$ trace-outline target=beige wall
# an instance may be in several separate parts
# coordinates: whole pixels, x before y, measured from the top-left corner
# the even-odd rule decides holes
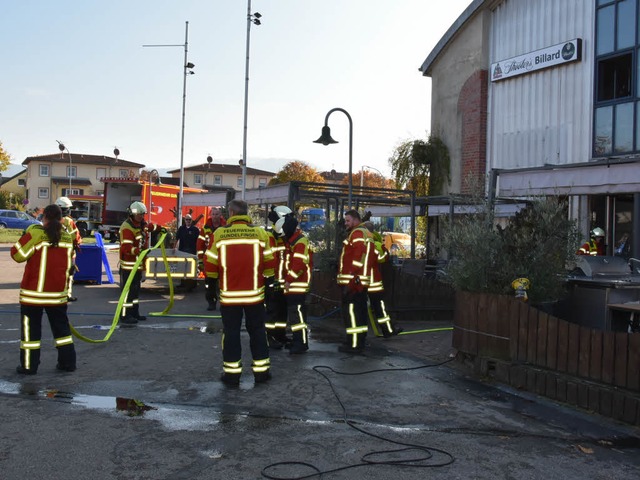
[[[70,165],[66,163],[39,161],[30,161],[27,170],[27,184],[29,203],[30,208],[44,207],[52,203],[63,194],[63,191],[69,187],[69,182],[57,183],[52,182],[52,177],[67,177],[67,169]],[[80,179],[88,179],[92,184],[74,185],[72,178],[72,188],[81,190],[83,195],[97,195],[102,194],[103,184],[100,180],[103,176],[112,177],[138,176],[138,170],[123,166],[117,167],[110,167],[105,165],[89,164],[74,164],[72,161],[71,166],[76,167],[76,177]],[[49,171],[47,176],[40,176],[40,165],[48,166]],[[48,189],[48,195],[44,198],[39,198],[39,188]]]
[[[487,42],[489,22],[489,13],[485,11],[475,16],[456,36],[441,53],[439,58],[434,62],[430,70],[432,82],[431,91],[431,133],[440,137],[448,147],[451,161],[451,184],[449,190],[443,193],[460,193],[462,180],[461,175],[461,120],[458,108],[458,101],[463,85],[475,72],[488,68],[488,55]]]
[[[3,191],[24,196],[25,196],[26,188],[23,186],[19,185],[19,183],[24,184],[26,180],[26,170],[14,178],[7,182],[2,184],[1,188]]]
[[[211,171],[210,172],[184,171],[184,180],[187,185],[194,188],[201,188],[205,185],[214,185],[219,186],[214,183],[216,176],[221,176],[221,184],[220,186],[233,188],[237,190],[241,190],[241,188],[238,184],[238,178],[241,178],[242,174],[223,174]],[[265,187],[269,181],[273,177],[269,175],[251,175],[247,174],[247,189],[259,188],[261,180]],[[196,183],[195,175],[200,175],[203,183]],[[179,178],[180,176],[179,172],[172,173],[172,178]]]

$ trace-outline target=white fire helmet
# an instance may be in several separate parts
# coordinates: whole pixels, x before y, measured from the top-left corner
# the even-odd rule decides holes
[[[143,214],[147,214],[147,209],[143,202],[135,201],[137,202],[133,202],[129,208],[129,213],[130,215]]]
[[[54,203],[62,209],[67,209],[71,208],[73,204],[69,198],[65,196],[63,196],[58,198]]]
[[[605,235],[605,233],[603,229],[598,227],[595,227],[590,233],[592,237],[604,237]]]

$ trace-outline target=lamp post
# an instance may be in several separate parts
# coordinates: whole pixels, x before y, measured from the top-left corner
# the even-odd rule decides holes
[[[373,170],[375,170],[384,180],[384,175],[377,168],[366,165],[362,165],[361,168],[361,172],[360,185],[361,189],[364,185],[364,169],[367,168]]]
[[[319,143],[325,145],[339,143],[331,137],[330,128],[328,125],[329,116],[335,111],[339,111],[343,113],[347,116],[349,123],[349,159],[348,182],[348,208],[352,209],[352,192],[353,188],[352,167],[352,155],[353,133],[353,124],[352,119],[348,112],[341,108],[332,108],[326,115],[324,124],[321,135],[314,143]]]
[[[62,157],[63,157],[65,149],[66,150],[69,157],[69,191],[68,191],[66,196],[67,196],[71,195],[72,185],[72,160],[71,155],[69,151],[62,142],[56,140],[58,144],[58,147],[61,153]]]
[[[260,25],[261,14],[257,12],[253,13],[251,11],[251,0],[248,0],[247,7],[247,25],[246,48],[245,75],[244,109],[243,145],[242,164],[241,162],[242,172],[242,185],[241,196],[242,200],[245,200],[247,168],[247,135],[248,113],[248,97],[249,75],[250,42],[250,36],[251,24]]]
[[[184,47],[183,76],[182,109],[181,138],[180,161],[180,179],[177,214],[177,227],[181,226],[182,214],[183,193],[184,175],[184,148],[185,126],[186,94],[186,81],[187,75],[192,75],[196,72],[193,72],[194,64],[188,61],[188,28],[189,22],[185,21],[185,40],[183,44],[153,45],[143,45],[143,47]]]

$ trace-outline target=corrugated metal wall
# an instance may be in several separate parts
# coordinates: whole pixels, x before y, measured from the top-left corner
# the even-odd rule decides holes
[[[582,38],[582,61],[550,68],[497,82],[489,82],[487,169],[498,168],[506,169],[538,166],[546,164],[564,164],[589,161],[591,150],[593,87],[593,72],[594,0],[505,0],[493,11],[490,29],[490,64],[576,38]]]

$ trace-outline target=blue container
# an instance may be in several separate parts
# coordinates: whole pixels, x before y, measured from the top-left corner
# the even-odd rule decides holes
[[[102,248],[95,245],[81,245],[79,251],[76,255],[76,263],[78,270],[74,276],[74,281],[81,281],[94,282],[98,284],[102,284]]]

